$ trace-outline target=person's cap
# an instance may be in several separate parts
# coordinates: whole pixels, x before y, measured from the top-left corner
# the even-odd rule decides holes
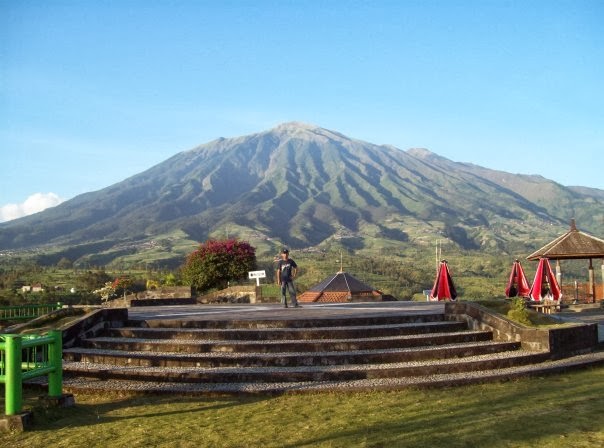
[[[280,253],[283,254],[289,254],[289,250],[287,248],[283,248]]]

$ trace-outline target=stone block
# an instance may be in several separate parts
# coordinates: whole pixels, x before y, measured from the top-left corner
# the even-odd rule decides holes
[[[4,432],[15,431],[22,432],[31,427],[33,423],[33,413],[28,410],[15,415],[7,416],[9,415],[0,416],[0,432]]]
[[[67,407],[71,407],[75,405],[75,399],[73,394],[62,394],[61,396],[57,397],[44,396],[40,396],[38,400],[42,406],[46,408],[53,407],[61,407],[63,408]]]

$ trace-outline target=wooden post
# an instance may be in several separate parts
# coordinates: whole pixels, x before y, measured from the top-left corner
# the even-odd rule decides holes
[[[596,302],[595,293],[595,292],[594,271],[592,261],[591,257],[589,260],[589,292],[591,295],[594,304]]]
[[[561,283],[562,277],[560,261],[558,258],[556,261],[556,280],[560,288],[562,287],[562,281]]]
[[[601,275],[602,293],[603,294],[601,298],[603,301],[604,299],[604,257],[602,260],[601,271]]]

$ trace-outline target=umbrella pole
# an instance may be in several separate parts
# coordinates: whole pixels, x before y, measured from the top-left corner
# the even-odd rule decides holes
[[[436,240],[435,247],[435,262],[436,272],[438,276],[439,268],[439,259],[438,246],[439,242],[440,241]]]
[[[556,261],[556,279],[559,286],[561,287],[562,283],[561,284],[562,275],[561,270],[560,261],[558,258]]]

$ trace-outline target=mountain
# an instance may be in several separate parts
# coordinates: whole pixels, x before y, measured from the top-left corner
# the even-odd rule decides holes
[[[512,174],[448,160],[425,149],[400,150],[394,147],[363,142],[320,127],[299,123],[287,123],[265,132],[232,139],[221,138],[176,155],[146,171],[99,191],[84,194],[37,214],[0,224],[0,251],[34,248],[59,255],[75,260],[86,260],[102,264],[134,253],[147,251],[162,259],[191,248],[192,243],[213,236],[237,235],[271,250],[279,244],[300,248],[338,244],[357,250],[375,250],[397,244],[432,244],[434,238],[447,238],[465,250],[508,250],[515,245],[527,245],[556,236],[566,228],[571,217],[576,217],[581,229],[601,234],[604,227],[604,191],[579,187],[565,187],[542,177]]]

